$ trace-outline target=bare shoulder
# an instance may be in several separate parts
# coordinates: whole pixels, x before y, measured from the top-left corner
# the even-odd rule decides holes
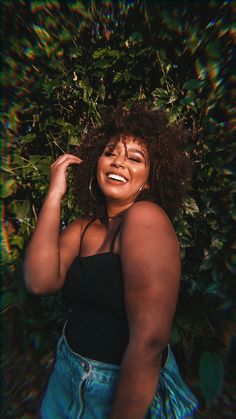
[[[149,201],[140,201],[133,204],[129,209],[125,217],[122,233],[123,233],[123,242],[131,242],[135,243],[135,240],[142,240],[143,245],[146,239],[150,240],[151,236],[155,242],[164,240],[163,238],[170,240],[173,244],[175,246],[179,247],[175,231],[171,222],[169,218],[163,209],[158,205]]]
[[[148,201],[141,201],[134,203],[129,209],[127,213],[127,214],[136,213],[145,214],[149,213],[162,214],[166,216],[167,218],[167,216],[164,211],[160,206],[155,203]]]
[[[129,209],[125,218],[126,223],[131,225],[135,223],[141,226],[144,225],[159,225],[160,227],[164,227],[169,228],[173,230],[172,224],[169,218],[163,209],[158,205],[152,202],[148,201],[140,201],[133,204]]]
[[[87,218],[78,218],[70,223],[63,229],[61,233],[61,237],[65,236],[66,235],[71,235],[73,234],[80,235],[87,224],[90,220]]]
[[[72,256],[77,254],[79,250],[82,232],[84,231],[84,229],[90,220],[87,218],[78,218],[66,226],[66,228],[61,232],[59,240],[60,246],[60,250],[61,254],[63,253],[67,254],[67,253],[72,255]]]
[[[61,232],[59,240],[60,262],[60,277],[63,285],[66,274],[72,262],[79,252],[81,240],[81,235],[85,227],[90,220],[86,219],[79,218],[70,223],[65,229]]]

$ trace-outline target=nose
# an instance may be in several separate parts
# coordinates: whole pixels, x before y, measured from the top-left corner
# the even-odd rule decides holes
[[[124,163],[126,159],[126,157],[120,154],[121,155],[114,156],[114,160],[113,158],[111,165],[116,167],[120,167],[120,166],[124,167]]]

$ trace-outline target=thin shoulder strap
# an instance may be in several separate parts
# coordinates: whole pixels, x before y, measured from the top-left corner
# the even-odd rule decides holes
[[[94,219],[93,219],[89,221],[85,227],[81,235],[80,246],[79,252],[79,256],[81,255],[82,241],[85,233],[90,224],[94,221],[96,220]]]
[[[110,252],[113,253],[114,248],[114,244],[120,229],[121,225],[122,225],[122,221],[121,221],[117,228],[115,232],[111,243]]]

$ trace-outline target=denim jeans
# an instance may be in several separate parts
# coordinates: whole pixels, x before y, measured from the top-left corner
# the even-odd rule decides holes
[[[83,357],[70,350],[64,332],[58,343],[56,360],[41,407],[40,414],[40,419],[108,419],[111,411],[118,379],[119,369],[118,365],[100,362]],[[166,362],[164,368],[160,368],[159,383],[156,394],[150,407],[147,413],[146,418],[176,419],[193,418],[193,413],[197,405],[197,401],[180,376],[179,371],[172,352],[169,348]]]
[[[111,411],[119,370],[119,366],[96,361],[83,357],[73,352],[69,347],[63,333],[58,343],[56,362],[48,384],[47,390],[41,406],[40,417],[43,419],[102,419],[108,418]]]

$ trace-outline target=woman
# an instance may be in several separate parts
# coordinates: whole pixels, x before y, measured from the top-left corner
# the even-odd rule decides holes
[[[130,111],[119,105],[104,116],[104,124],[97,128],[89,128],[78,150],[79,157],[71,154],[63,154],[52,164],[50,186],[28,249],[25,264],[26,286],[31,292],[42,295],[56,292],[61,289],[68,307],[68,319],[57,347],[57,358],[41,408],[41,418],[129,419],[191,417],[196,406],[196,400],[180,377],[173,355],[168,346],[178,293],[180,277],[180,261],[179,246],[169,217],[173,217],[180,205],[189,173],[189,163],[181,150],[186,134],[180,126],[168,126],[165,115],[143,104],[135,104]],[[60,233],[60,208],[61,200],[66,191],[66,170],[71,165],[77,166],[78,205],[85,215],[70,224]],[[88,203],[88,190],[92,200]]]

